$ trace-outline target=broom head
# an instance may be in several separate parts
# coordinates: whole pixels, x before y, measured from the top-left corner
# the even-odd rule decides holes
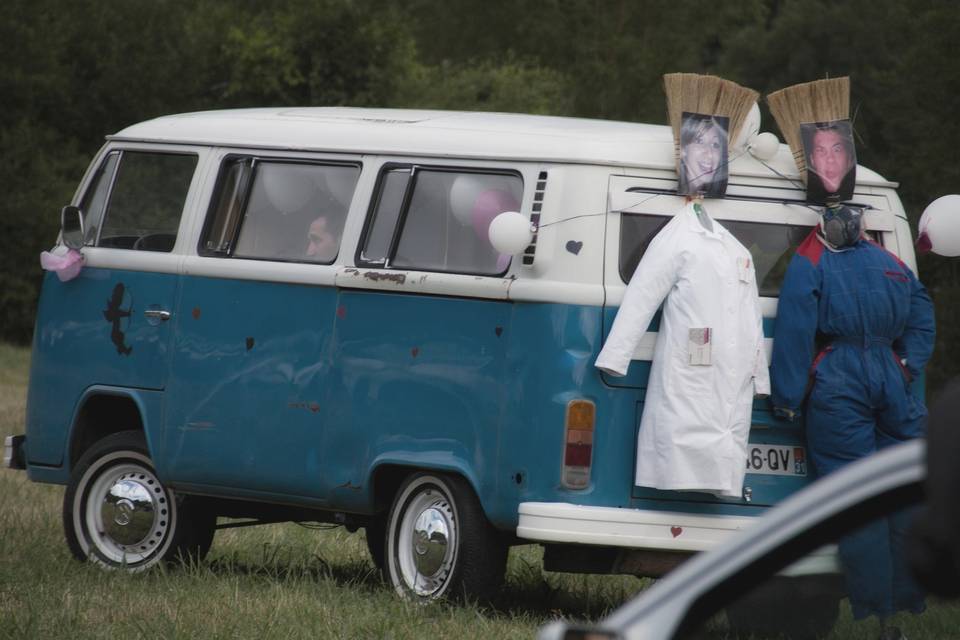
[[[758,99],[759,93],[753,90],[716,76],[687,73],[672,73],[663,75],[669,121],[672,128],[675,145],[675,160],[679,172],[680,156],[680,133],[683,112],[725,117],[729,119],[728,140],[735,141],[744,124],[752,106]]]

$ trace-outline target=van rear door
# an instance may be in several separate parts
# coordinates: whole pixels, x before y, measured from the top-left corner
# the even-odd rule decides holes
[[[768,359],[771,352],[777,300],[787,265],[795,250],[817,222],[817,214],[796,199],[804,196],[789,190],[732,184],[726,198],[706,200],[705,205],[711,216],[736,237],[753,255],[764,318],[764,329]],[[616,256],[605,265],[604,337],[608,334],[628,282],[650,241],[672,216],[683,207],[684,199],[672,193],[672,182],[666,179],[620,176],[611,176],[609,194],[610,216],[606,256]],[[742,499],[718,499],[704,493],[663,491],[634,486],[633,495],[636,501],[672,501],[764,505],[773,504],[810,481],[811,476],[800,426],[773,419],[767,399],[754,401],[747,464],[748,470]],[[628,376],[618,378],[603,374],[606,384],[637,395],[636,430],[639,426],[659,322],[659,313],[635,352]],[[892,214],[880,208],[885,200],[864,193],[855,197],[865,205],[878,207],[868,211],[868,229],[876,234],[892,230]]]

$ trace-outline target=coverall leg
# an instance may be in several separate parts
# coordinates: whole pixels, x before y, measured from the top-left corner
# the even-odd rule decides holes
[[[860,345],[838,341],[818,364],[807,410],[806,430],[810,457],[818,474],[825,475],[883,448],[922,434],[925,408],[910,395],[904,376],[889,345],[879,343]],[[873,615],[885,618],[899,610],[922,611],[924,607],[923,595],[906,570],[903,546],[910,513],[902,512],[868,524],[845,537],[839,542],[839,555],[845,571],[854,618],[860,619]]]

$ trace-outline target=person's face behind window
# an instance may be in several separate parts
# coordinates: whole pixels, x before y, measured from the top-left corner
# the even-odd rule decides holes
[[[810,164],[813,170],[820,178],[826,191],[830,193],[837,193],[850,165],[850,158],[842,137],[840,133],[834,130],[820,130],[814,133]]]
[[[708,125],[702,128],[685,147],[684,163],[687,174],[688,189],[692,192],[705,190],[707,185],[713,181],[722,159],[722,144],[720,133],[716,127]]]
[[[337,238],[328,229],[326,217],[319,217],[312,222],[310,226],[308,235],[309,241],[306,254],[309,258],[319,262],[328,262],[334,259],[337,253]]]

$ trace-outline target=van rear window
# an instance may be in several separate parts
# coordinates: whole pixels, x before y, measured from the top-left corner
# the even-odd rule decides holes
[[[523,186],[522,178],[515,173],[403,165],[393,165],[385,168],[381,175],[358,261],[361,264],[380,267],[484,275],[504,274],[510,263],[511,256],[498,254],[489,241],[488,229],[493,218],[504,211],[519,211]]]
[[[809,233],[813,226],[725,220],[720,223],[729,231],[751,252],[755,265],[759,296],[778,297],[787,266],[795,250]],[[621,226],[619,272],[624,283],[628,282],[653,237],[667,224],[668,216],[623,213],[621,217]]]

